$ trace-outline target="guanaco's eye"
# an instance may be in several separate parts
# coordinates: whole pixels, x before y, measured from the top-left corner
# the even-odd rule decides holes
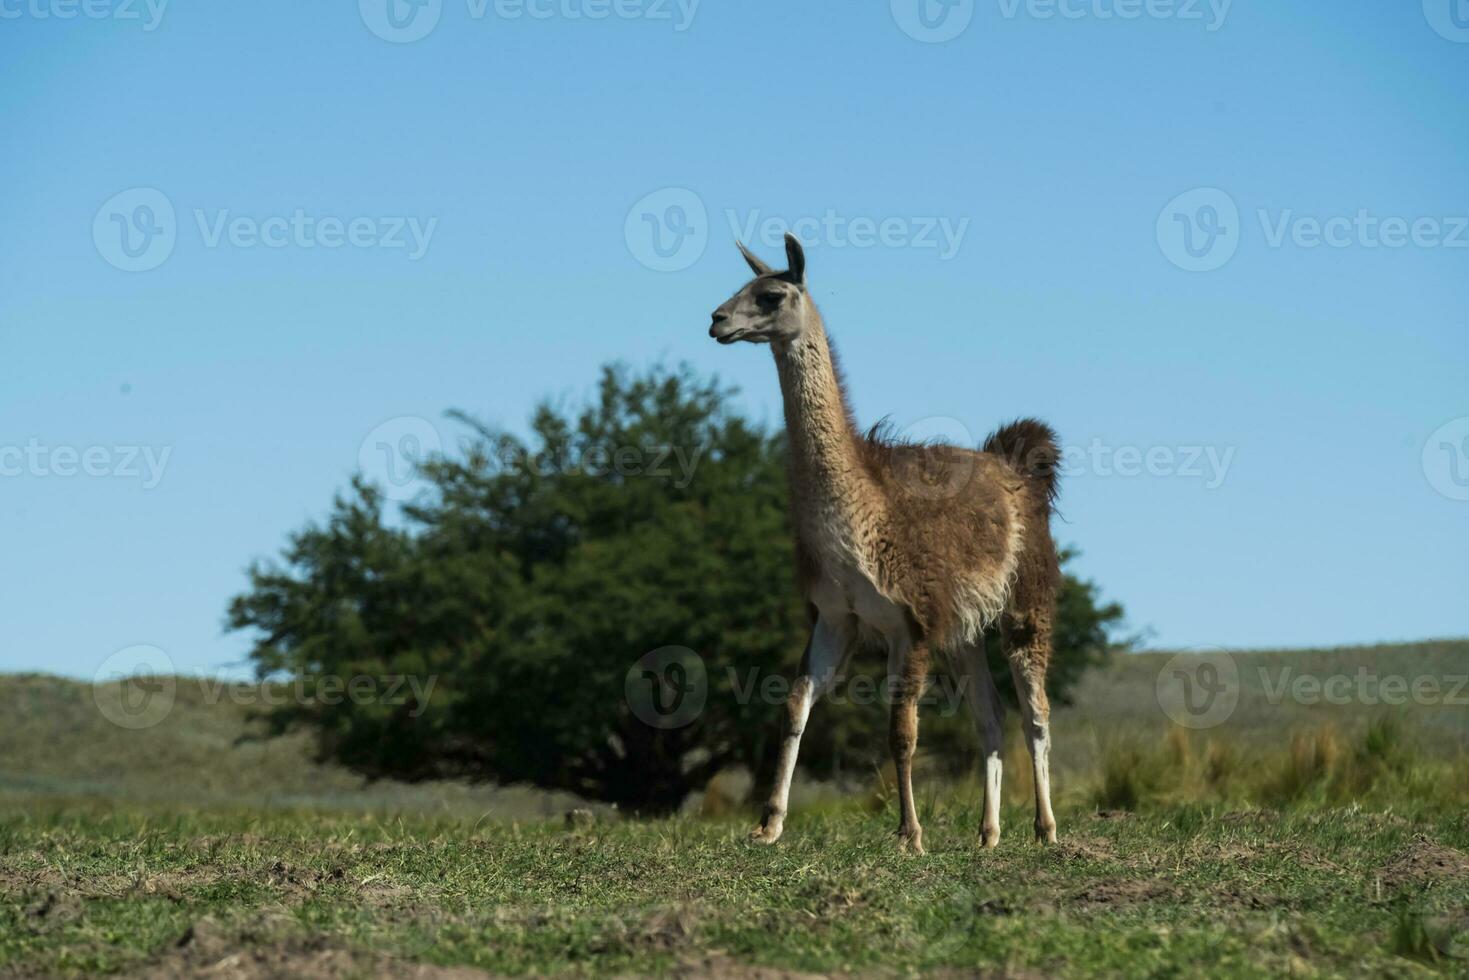
[[[763,308],[772,308],[779,305],[782,301],[784,296],[784,292],[777,290],[759,293],[756,298],[758,304]]]

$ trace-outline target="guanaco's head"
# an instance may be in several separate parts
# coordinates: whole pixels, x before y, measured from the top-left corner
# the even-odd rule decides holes
[[[782,273],[773,270],[753,254],[741,242],[736,244],[756,276],[713,312],[709,334],[723,345],[743,341],[759,343],[790,340],[800,335],[815,314],[804,279],[805,258],[800,241],[787,232],[785,239],[788,269]]]

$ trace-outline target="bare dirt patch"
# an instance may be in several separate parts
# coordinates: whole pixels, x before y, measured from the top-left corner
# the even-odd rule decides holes
[[[1263,852],[1282,859],[1288,860],[1298,866],[1318,871],[1340,874],[1344,873],[1342,866],[1309,847],[1299,845],[1280,843],[1270,843],[1263,846]]]
[[[1417,835],[1386,864],[1381,868],[1380,877],[1384,884],[1397,889],[1427,885],[1441,881],[1461,881],[1469,878],[1469,856],[1453,848],[1439,844],[1422,835]]]
[[[819,980],[826,975],[742,963],[721,955],[715,955],[681,962],[667,974],[677,980]],[[926,975],[944,980],[972,979],[978,977],[993,978],[993,980],[1043,980],[1044,974],[1009,969],[987,972],[953,969],[934,972]]]
[[[1097,909],[1118,909],[1173,899],[1179,895],[1178,889],[1166,881],[1155,879],[1138,879],[1120,878],[1099,881],[1069,895],[1064,901],[1066,905]]]
[[[1211,907],[1222,909],[1236,909],[1250,911],[1266,910],[1280,907],[1285,903],[1279,897],[1255,891],[1239,884],[1220,885],[1207,893],[1208,903]]]
[[[479,980],[490,975],[470,968],[448,968],[407,962],[350,949],[346,946],[315,938],[286,939],[260,943],[226,929],[208,917],[193,924],[172,949],[133,975],[138,977],[163,978],[207,977],[228,980],[273,980],[291,978],[311,980],[368,976],[385,977],[395,980]]]
[[[721,955],[714,955],[680,962],[668,974],[679,980],[818,980],[823,975],[745,964]]]
[[[67,874],[50,867],[0,870],[0,901],[38,909],[37,920],[53,919],[89,900],[141,896],[160,897],[176,903],[187,901],[190,891],[228,881],[245,881],[265,887],[280,901],[294,905],[326,889],[337,889],[355,897],[360,904],[374,908],[396,908],[423,903],[424,891],[399,884],[379,874],[359,880],[341,867],[313,871],[278,860],[247,869],[202,864],[187,868],[141,874]]]
[[[1277,811],[1262,809],[1251,809],[1229,812],[1217,818],[1219,823],[1229,825],[1243,825],[1248,826],[1267,825],[1278,820],[1280,815]]]
[[[1064,861],[1106,862],[1115,861],[1118,857],[1109,842],[1101,839],[1069,837],[1058,842],[1052,849],[1055,854]]]

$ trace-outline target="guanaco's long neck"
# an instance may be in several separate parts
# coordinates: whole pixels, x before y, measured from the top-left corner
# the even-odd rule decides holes
[[[790,449],[795,503],[798,508],[829,507],[858,499],[868,482],[857,451],[857,435],[839,380],[830,344],[819,316],[812,306],[807,327],[798,339],[773,344],[781,387]]]

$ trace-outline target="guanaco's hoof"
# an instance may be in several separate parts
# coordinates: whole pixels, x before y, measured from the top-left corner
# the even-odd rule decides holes
[[[781,831],[778,829],[771,829],[763,827],[758,827],[749,834],[748,838],[751,842],[761,844],[773,844],[781,837]]]
[[[922,855],[926,853],[922,843],[922,831],[920,827],[911,829],[899,829],[896,833],[899,843],[900,849],[906,852],[910,852],[916,855]]]

